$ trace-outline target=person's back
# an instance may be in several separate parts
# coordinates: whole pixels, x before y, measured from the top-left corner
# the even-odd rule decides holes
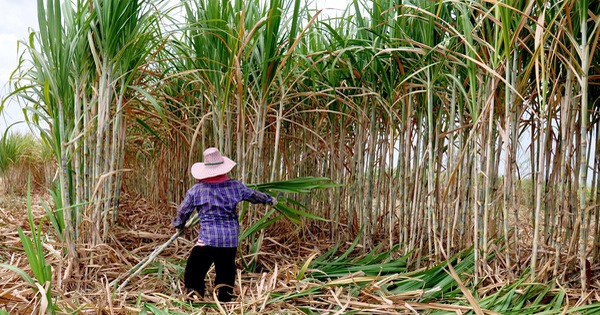
[[[179,206],[177,215],[173,222],[175,228],[182,228],[195,209],[199,213],[200,227],[197,241],[187,261],[184,280],[188,293],[196,293],[203,297],[205,288],[204,279],[211,265],[215,264],[216,277],[215,285],[225,285],[220,287],[218,297],[219,301],[226,302],[231,300],[235,278],[235,258],[238,244],[239,224],[237,209],[237,204],[242,201],[247,201],[254,203],[272,204],[275,200],[269,195],[249,188],[237,180],[229,179],[226,174],[235,166],[235,162],[224,156],[215,148],[210,148],[204,151],[204,163],[194,163],[191,169],[192,176],[197,179],[197,183],[187,191],[186,196]]]

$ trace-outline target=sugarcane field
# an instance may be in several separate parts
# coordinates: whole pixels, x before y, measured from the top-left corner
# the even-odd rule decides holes
[[[0,314],[102,315],[263,314],[487,314],[600,314],[600,0],[61,0],[0,1],[4,18],[0,25]],[[23,22],[16,14],[27,14],[33,22]],[[20,37],[6,33],[9,28],[21,30]]]

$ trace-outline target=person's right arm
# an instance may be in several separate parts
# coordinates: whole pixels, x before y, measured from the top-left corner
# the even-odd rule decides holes
[[[195,197],[193,195],[189,190],[186,194],[186,196],[182,202],[178,207],[178,211],[176,216],[173,221],[173,226],[178,229],[184,228],[187,220],[192,214],[195,207],[193,202]]]

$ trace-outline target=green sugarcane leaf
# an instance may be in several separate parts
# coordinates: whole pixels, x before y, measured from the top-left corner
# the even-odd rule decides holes
[[[239,240],[244,240],[251,235],[258,232],[263,229],[269,226],[277,221],[281,218],[281,216],[277,216],[270,218],[269,218],[274,211],[270,210],[262,217],[255,223],[243,231],[240,235]]]
[[[251,188],[274,195],[275,192],[280,193],[308,193],[316,189],[322,189],[341,186],[333,183],[329,178],[321,177],[300,177],[288,180],[252,185],[247,185]],[[329,220],[302,210],[297,209],[288,205],[294,205],[300,208],[305,208],[302,204],[290,198],[284,198],[274,208],[290,221],[296,224],[302,224],[302,218],[308,218],[328,222]]]
[[[61,209],[55,211],[51,209],[49,205],[44,201],[42,200],[41,204],[45,211],[46,215],[46,216],[54,228],[56,233],[57,233],[59,240],[63,240],[64,221],[63,210]]]
[[[293,179],[282,181],[266,183],[254,185],[248,185],[251,187],[256,189],[260,191],[271,191],[287,193],[306,193],[312,190],[317,189],[322,189],[342,186],[342,185],[333,183],[329,178],[321,177],[300,177]]]
[[[20,238],[29,263],[33,273],[37,279],[41,282],[42,276],[42,268],[39,263],[36,255],[36,251],[30,238],[25,235],[21,227],[17,227],[18,233]]]
[[[157,141],[161,143],[164,143],[164,141],[162,137],[150,126],[143,120],[139,118],[136,118],[136,122],[139,124],[146,130],[151,134],[152,134]]]
[[[144,308],[151,312],[155,315],[170,315],[172,314],[168,312],[160,309],[150,304],[146,303],[144,303]]]
[[[129,87],[141,94],[144,98],[150,102],[155,109],[159,115],[165,126],[167,126],[168,125],[164,111],[162,107],[158,102],[155,97],[152,96],[152,95],[142,88],[135,86],[131,86]]]
[[[283,205],[277,204],[274,208],[291,221],[296,224],[301,224],[301,220],[299,216],[290,208]]]
[[[316,252],[309,256],[309,257],[303,265],[301,269],[299,271],[296,277],[296,280],[300,280],[304,278],[304,276],[312,261],[315,258],[317,254]]]
[[[321,217],[313,214],[292,208],[282,204],[277,204],[275,207],[276,209],[284,214],[294,222],[297,223],[301,223],[300,217],[303,217],[317,220],[321,221],[330,222],[330,220]]]
[[[18,275],[26,282],[35,288],[35,280],[30,276],[23,270],[15,266],[3,263],[0,263],[0,268],[4,268],[11,271],[16,273]]]

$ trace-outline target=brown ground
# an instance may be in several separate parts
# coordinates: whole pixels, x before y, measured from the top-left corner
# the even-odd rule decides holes
[[[147,204],[141,197],[124,196],[119,222],[111,232],[111,238],[106,244],[95,246],[78,246],[79,257],[75,263],[62,259],[58,249],[59,245],[54,239],[45,239],[46,260],[52,267],[52,295],[61,309],[80,309],[80,314],[138,314],[144,302],[151,303],[162,309],[185,311],[186,307],[179,305],[185,300],[182,280],[183,264],[195,238],[195,231],[189,230],[172,244],[147,269],[151,274],[135,276],[122,291],[112,295],[112,281],[125,273],[175,233],[171,226],[172,210],[162,209]],[[278,237],[265,237],[262,248],[267,249],[257,255],[259,273],[242,273],[240,266],[234,294],[240,296],[239,300],[245,300],[244,311],[261,310],[266,311],[264,303],[268,297],[267,292],[287,289],[302,263],[299,259],[319,250],[311,244],[325,245],[317,241],[292,249],[282,244],[294,234],[289,231],[280,230],[273,233]],[[33,276],[16,228],[20,226],[30,236],[26,198],[7,194],[0,190],[0,263],[13,265]],[[0,268],[0,310],[7,310],[11,314],[29,314],[43,310],[45,300],[16,273],[5,268]],[[46,214],[40,202],[52,203],[47,195],[34,194],[32,198],[32,212],[37,225]],[[296,310],[294,306],[275,303],[267,307],[272,311],[277,309]],[[53,227],[46,220],[43,226],[44,234],[55,235]],[[219,307],[213,305],[203,308],[202,313],[220,313]],[[207,283],[207,291],[211,291],[214,273],[211,269]],[[241,308],[240,303],[220,306],[232,310]],[[212,302],[212,297],[205,297],[205,301]],[[285,223],[279,228],[287,229]]]
[[[78,246],[78,260],[62,260],[58,241],[50,238],[44,239],[45,259],[52,267],[52,294],[54,301],[63,310],[79,310],[79,314],[138,314],[146,302],[164,310],[177,311],[187,314],[190,308],[184,304],[182,276],[185,260],[195,238],[195,231],[188,231],[167,248],[143,274],[133,278],[123,290],[113,295],[114,288],[123,282],[111,283],[118,277],[124,274],[175,233],[170,224],[175,209],[150,205],[142,197],[124,195],[120,207],[120,220],[111,232],[111,237],[106,244],[95,246]],[[332,286],[329,293],[316,299],[313,295],[300,301],[265,303],[273,299],[268,293],[288,293],[308,289],[322,284],[296,280],[299,270],[312,254],[318,255],[331,248],[317,232],[303,231],[302,242],[292,225],[278,224],[277,229],[268,231],[261,247],[262,251],[256,256],[258,263],[257,273],[248,273],[240,266],[234,294],[239,296],[237,302],[224,305],[212,305],[213,297],[205,297],[206,307],[196,305],[197,314],[214,313],[279,313],[294,314],[301,313],[295,304],[302,305],[318,313],[335,313],[334,306],[348,311],[355,310],[373,314],[416,314],[407,307],[403,310],[397,305],[408,305],[420,294],[382,298],[375,281],[361,292],[361,299],[351,299],[349,294],[340,287]],[[0,181],[0,263],[14,265],[32,275],[16,226],[20,227],[30,236],[26,198],[6,194]],[[31,314],[43,311],[45,304],[42,294],[36,293],[41,288],[29,286],[16,272],[0,267],[0,311],[5,310],[12,314]],[[590,294],[584,297],[575,296],[573,300],[582,303],[600,300],[600,270],[596,263],[591,268],[593,276]],[[45,213],[41,202],[51,203],[47,194],[36,193],[31,198],[35,224],[40,224]],[[489,284],[481,289],[482,294],[491,292],[510,275],[494,272]],[[46,220],[43,224],[44,235],[55,235],[53,228]],[[207,284],[210,291],[215,274],[211,270]],[[577,269],[568,274],[577,283]],[[527,260],[527,253],[522,253],[523,265]],[[457,314],[468,310],[456,308]],[[414,304],[425,309],[434,307]],[[498,271],[502,266],[490,266]],[[523,240],[531,236],[523,234]]]

